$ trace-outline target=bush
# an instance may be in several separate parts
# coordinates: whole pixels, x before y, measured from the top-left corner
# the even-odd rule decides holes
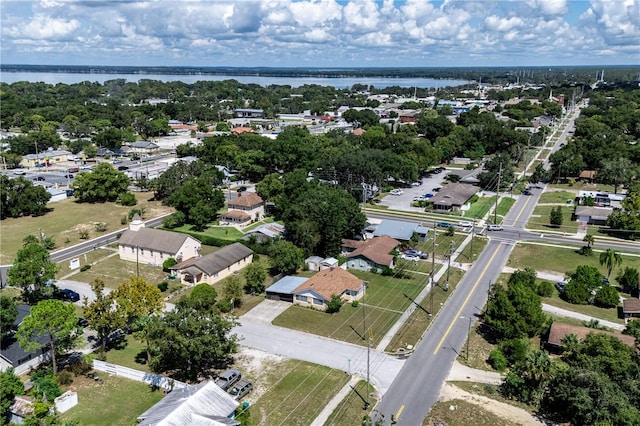
[[[603,285],[597,292],[594,299],[594,303],[598,306],[605,308],[611,308],[616,307],[620,303],[619,296],[617,290],[613,287],[609,285]]]
[[[355,308],[357,308],[359,306],[359,302],[358,300],[354,300],[351,302],[351,306]]]
[[[382,269],[381,275],[384,276],[393,276],[394,274],[394,270],[391,268],[387,266],[384,266]]]
[[[58,384],[63,385],[68,385],[72,383],[73,381],[73,375],[70,371],[66,370],[64,370],[58,374],[57,380]]]
[[[449,226],[446,231],[445,234],[445,235],[449,237],[453,237],[455,233],[455,228],[453,226]]]
[[[89,232],[86,230],[80,230],[79,233],[79,238],[83,240],[85,240],[89,238]]]
[[[222,300],[220,300],[217,304],[219,310],[223,313],[227,313],[231,311],[231,304],[230,300],[224,299]]]
[[[172,258],[169,258],[165,260],[162,265],[164,271],[168,272],[170,269],[172,267],[178,263],[176,259]]]
[[[547,281],[541,281],[537,287],[537,294],[541,297],[550,297],[553,295],[553,291],[554,287],[553,284]]]
[[[163,281],[157,284],[157,288],[162,292],[166,291],[168,289],[169,285],[170,284],[166,281]]]
[[[578,254],[586,256],[591,256],[593,255],[593,251],[591,247],[587,246],[583,246],[578,250],[577,251]]]
[[[106,223],[102,222],[99,222],[95,224],[95,230],[98,232],[105,232],[107,229],[108,228]]]
[[[125,206],[134,206],[137,204],[137,200],[135,196],[130,192],[125,192],[127,193],[120,194],[116,200],[116,203]]]
[[[126,225],[128,223],[128,219],[126,215],[121,217],[121,223],[122,225]]]
[[[472,204],[478,201],[480,197],[476,194],[474,194],[467,202],[468,204]]]
[[[512,339],[504,341],[500,344],[499,348],[505,357],[509,365],[514,365],[525,360],[531,346],[531,342],[525,338],[518,339]]]
[[[90,269],[91,269],[92,265],[90,264],[86,264],[84,265],[80,268],[80,272],[84,272]]]
[[[182,226],[186,223],[186,217],[184,213],[178,211],[166,217],[163,221],[163,225],[165,228],[172,229]]]
[[[503,353],[499,349],[495,349],[490,352],[488,362],[495,370],[499,371],[503,371],[507,368],[508,364],[507,360]]]
[[[331,314],[339,312],[340,309],[342,305],[342,301],[339,295],[332,295],[330,300],[327,306],[326,312]]]

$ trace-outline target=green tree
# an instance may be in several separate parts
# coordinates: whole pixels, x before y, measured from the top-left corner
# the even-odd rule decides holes
[[[34,303],[44,298],[52,296],[53,291],[53,287],[47,285],[47,282],[54,279],[58,268],[57,264],[53,263],[47,250],[39,243],[33,242],[27,244],[18,250],[13,266],[7,272],[8,284],[21,288],[24,300],[30,303]]]
[[[26,351],[34,351],[39,350],[48,345],[51,351],[53,370],[54,374],[57,374],[57,355],[63,348],[59,344],[69,339],[76,326],[77,320],[74,306],[58,300],[49,299],[41,301],[36,305],[32,307],[30,313],[19,326],[16,337],[21,347]],[[46,343],[41,342],[43,337]]]
[[[14,368],[10,367],[4,372],[0,372],[0,423],[5,424],[9,424],[10,417],[9,414],[9,409],[13,402],[15,396],[23,395],[25,391],[23,382],[20,379],[14,372]]]
[[[623,261],[622,257],[618,251],[609,248],[600,254],[599,259],[600,265],[606,266],[607,272],[607,278],[609,278],[614,268],[621,265]]]
[[[562,297],[570,303],[575,304],[587,304],[590,296],[590,293],[586,286],[583,282],[575,281],[571,281],[566,284],[562,293]]]
[[[52,195],[42,186],[37,186],[23,177],[19,177],[15,179],[11,179],[4,175],[0,175],[0,219],[4,219],[8,217],[35,216],[40,216],[48,212],[47,205]]]
[[[622,287],[623,291],[631,294],[637,296],[640,289],[640,279],[638,270],[634,268],[630,267],[626,267],[621,271],[617,274],[616,280],[621,287]]]
[[[607,225],[612,228],[618,230],[625,231],[627,232],[617,232],[615,236],[621,236],[633,239],[640,239],[640,191],[630,191],[621,203],[622,208],[615,208],[608,218],[607,221]]]
[[[4,339],[10,332],[16,317],[17,317],[18,311],[17,307],[13,299],[5,295],[0,295],[0,341],[4,340]]]
[[[637,345],[640,340],[640,321],[636,320],[633,320],[628,322],[624,330],[623,329],[623,334],[634,336],[636,339],[636,343]]]
[[[550,224],[555,227],[559,227],[562,226],[563,222],[563,214],[562,207],[558,206],[554,208],[553,207],[550,213]]]
[[[531,182],[535,183],[548,181],[550,177],[548,172],[544,167],[542,163],[538,163],[534,169],[534,171],[531,176],[530,179]]]
[[[618,306],[620,303],[619,295],[617,291],[613,286],[607,285],[603,285],[596,293],[594,300],[594,304],[601,307],[606,308],[612,308]]]
[[[229,355],[235,351],[237,346],[237,337],[230,332],[237,323],[223,316],[213,308],[204,308],[198,309],[190,304],[179,300],[174,310],[166,313],[163,318],[155,317],[150,329],[149,335],[152,357],[150,367],[157,372],[171,371],[177,379],[194,381],[200,376],[219,366],[227,364]]]
[[[245,284],[244,289],[246,293],[255,294],[262,294],[265,290],[265,280],[267,276],[267,272],[264,266],[260,261],[255,261],[248,265],[245,269],[244,273],[245,279]]]
[[[151,343],[150,339],[151,327],[153,323],[153,317],[145,315],[142,315],[135,320],[132,326],[133,334],[134,338],[140,341],[145,345],[145,349],[147,360],[147,365],[151,365]]]
[[[256,184],[256,191],[264,201],[272,201],[278,196],[282,194],[284,190],[284,185],[282,181],[281,175],[278,173],[271,173],[273,174],[266,175],[261,181]]]
[[[210,309],[216,304],[217,293],[214,287],[206,283],[200,283],[194,287],[189,297],[192,305],[198,308],[202,307]]]
[[[91,283],[91,287],[95,295],[95,299],[90,304],[87,298],[84,299],[83,306],[83,314],[89,324],[89,328],[97,332],[97,337],[100,344],[100,353],[105,353],[108,337],[115,331],[126,326],[125,317],[115,300],[113,292],[105,293],[105,285],[101,278],[97,278]]]
[[[132,277],[119,285],[117,289],[112,292],[113,296],[117,303],[120,311],[127,325],[132,325],[140,316],[152,316],[160,313],[164,307],[164,302],[161,293],[159,289],[142,278],[138,277]]]
[[[219,189],[215,189],[203,178],[187,181],[179,188],[165,199],[166,204],[170,205],[180,212],[184,214],[186,223],[192,224],[195,230],[201,231],[206,229],[207,224],[214,221],[217,217],[217,213],[224,205],[224,194]]]
[[[298,248],[291,242],[283,240],[278,240],[272,244],[269,250],[270,266],[275,274],[294,274],[303,263],[304,259],[302,250]]]
[[[117,200],[120,195],[128,192],[129,178],[122,172],[115,170],[109,163],[100,163],[97,167],[90,172],[82,172],[77,174],[72,185],[74,192],[74,197],[81,202],[113,202]]]
[[[583,238],[583,242],[585,242],[586,243],[588,248],[591,248],[592,246],[595,242],[595,236],[592,234],[586,234]]]
[[[342,300],[340,296],[335,294],[332,294],[330,300],[327,305],[326,312],[331,314],[339,312],[340,309],[342,305]]]
[[[243,295],[242,286],[238,277],[234,276],[226,278],[223,284],[223,298],[230,303],[231,307],[234,308],[240,307],[242,304],[242,297]]]

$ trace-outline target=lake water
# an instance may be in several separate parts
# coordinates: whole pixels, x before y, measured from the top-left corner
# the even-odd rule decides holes
[[[356,84],[372,85],[377,88],[383,88],[392,86],[428,88],[440,88],[450,86],[461,86],[469,82],[460,80],[417,78],[365,77],[341,77],[333,78],[311,77],[285,77],[225,75],[180,75],[158,74],[121,74],[99,73],[67,73],[45,72],[10,72],[2,71],[0,75],[0,82],[11,84],[19,81],[36,82],[42,82],[54,85],[59,83],[72,84],[86,81],[95,82],[102,84],[106,81],[117,79],[124,79],[130,82],[137,82],[142,79],[158,80],[163,82],[178,81],[190,84],[200,81],[220,81],[232,79],[244,84],[257,84],[261,86],[278,85],[290,85],[295,88],[307,84],[312,85],[331,86],[339,89],[350,88]]]

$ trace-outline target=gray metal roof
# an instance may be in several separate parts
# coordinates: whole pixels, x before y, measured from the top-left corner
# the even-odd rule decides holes
[[[373,236],[378,236],[387,235],[395,239],[406,241],[410,239],[418,227],[417,223],[394,220],[383,219],[373,232]]]
[[[292,294],[294,290],[309,279],[305,277],[286,276],[281,279],[267,288],[266,291],[270,293]]]
[[[188,235],[179,233],[151,228],[143,227],[136,231],[130,230],[125,231],[121,236],[118,242],[121,245],[157,251],[168,253],[177,253],[188,238],[193,238]]]
[[[239,425],[239,422],[227,417],[232,414],[239,404],[234,398],[211,381],[192,386],[188,386],[183,389],[177,389],[173,391],[152,407],[138,417],[141,426],[163,425],[170,426],[205,425],[209,426],[228,425]]]
[[[236,262],[253,254],[253,250],[240,243],[233,243],[232,245],[226,246],[215,252],[199,258],[189,265],[189,269],[195,267],[208,274],[209,275],[213,275],[236,263]]]

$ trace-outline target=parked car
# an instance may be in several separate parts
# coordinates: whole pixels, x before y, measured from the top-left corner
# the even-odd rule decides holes
[[[468,228],[473,226],[473,223],[468,221],[463,221],[458,223],[459,226],[464,228]]]
[[[415,187],[419,186],[423,183],[419,181],[416,181],[411,184],[411,185]]]
[[[73,302],[76,302],[80,300],[80,294],[70,289],[62,289],[60,292],[61,297],[64,301],[65,300]]]
[[[557,281],[559,282],[556,282],[555,286],[560,293],[563,293],[566,285],[568,283],[561,281]]]
[[[241,379],[242,375],[240,371],[236,369],[229,369],[223,373],[216,379],[215,383],[224,390],[230,389],[229,388]]]
[[[404,260],[410,261],[417,262],[420,260],[420,257],[416,255],[412,255],[404,254],[400,257]]]
[[[504,228],[500,225],[496,224],[490,224],[487,229],[490,231],[502,231],[503,229]]]
[[[67,168],[67,173],[75,173],[79,172],[79,168],[77,167],[73,167],[68,169]]]
[[[77,321],[77,325],[81,327],[87,327],[89,324],[87,319],[80,317]]]
[[[45,177],[43,176],[36,176],[38,177],[34,178],[34,180],[39,181],[45,181]]]
[[[246,380],[240,380],[229,390],[229,394],[233,396],[237,400],[238,400],[246,395],[251,392],[253,388],[252,383]]]
[[[432,198],[435,195],[431,193],[426,193],[428,194],[424,194],[423,197],[423,198],[428,199]]]
[[[390,191],[391,196],[392,195],[396,195],[397,196],[402,195],[405,193],[400,189],[394,189]]]
[[[127,166],[122,165],[124,166],[118,166],[117,170],[120,171],[125,171],[129,169],[129,167]]]
[[[247,190],[247,187],[245,186],[241,186],[237,188],[237,192],[243,192]]]
[[[72,174],[65,174],[64,177],[65,178],[73,179],[74,177],[74,175]]]

